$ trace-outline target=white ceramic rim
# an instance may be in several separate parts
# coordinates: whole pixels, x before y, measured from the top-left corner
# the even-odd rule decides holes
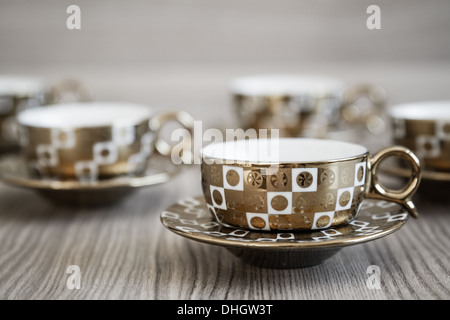
[[[397,119],[418,120],[441,120],[450,121],[450,100],[446,101],[429,101],[409,103],[402,104],[396,105],[389,109],[389,115],[393,118]]]
[[[232,93],[236,94],[252,96],[289,96],[312,95],[340,95],[343,91],[345,87],[345,83],[340,79],[328,76],[301,74],[264,74],[260,75],[246,76],[233,79],[230,84],[230,89]]]
[[[361,145],[337,140],[298,138],[282,138],[278,139],[250,139],[212,143],[202,149],[201,152],[203,159],[214,159],[228,161],[242,162],[256,164],[263,164],[300,163],[305,164],[321,162],[332,162],[348,160],[364,156],[368,153],[368,149]]]
[[[43,79],[37,77],[27,76],[1,75],[0,76],[0,96],[6,95],[17,96],[30,96],[35,95],[41,93],[45,91],[46,85]]]
[[[60,128],[71,129],[112,126],[133,125],[150,119],[154,113],[152,108],[146,105],[123,102],[89,102],[85,103],[71,103],[54,105],[28,109],[19,113],[17,117],[18,123],[23,126],[42,128]]]

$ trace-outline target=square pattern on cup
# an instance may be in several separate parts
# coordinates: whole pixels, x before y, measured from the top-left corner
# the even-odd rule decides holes
[[[80,162],[76,162],[74,166],[75,174],[78,180],[82,182],[91,182],[96,180],[98,175],[98,168],[96,163],[92,161],[78,161]]]
[[[292,214],[292,192],[268,192],[267,195],[267,199],[268,213],[271,214]]]
[[[224,190],[222,187],[210,186],[210,192],[213,205],[215,208],[222,209],[227,210],[226,201]]]
[[[355,202],[363,191],[362,187],[365,183],[367,166],[366,160],[351,160],[329,165],[319,165],[315,167],[284,167],[277,171],[267,167],[250,167],[234,165],[216,164],[203,164],[202,173],[202,184],[208,187],[204,190],[207,201],[213,206],[223,221],[228,224],[260,230],[270,230],[270,226],[288,230],[299,221],[304,221],[306,228],[321,229],[329,227],[336,218],[342,218],[343,214],[353,214],[356,209]]]
[[[246,215],[248,225],[250,229],[257,230],[262,230],[269,231],[270,229],[268,217],[268,215],[263,213],[253,213],[247,212]]]
[[[440,153],[441,153],[440,142],[439,138],[435,136],[421,135],[416,137],[416,145],[417,155],[423,157],[430,158],[439,157]]]
[[[75,145],[75,135],[74,131],[70,130],[51,129],[50,136],[51,134],[51,142],[54,147],[58,149],[69,149],[74,147]]]
[[[227,189],[238,190],[243,191],[244,183],[244,179],[243,168],[241,167],[235,167],[223,165],[223,180],[224,188]]]
[[[293,168],[292,171],[292,192],[312,192],[317,191],[318,179],[318,168]]]
[[[106,165],[111,164],[115,162],[118,156],[118,152],[117,145],[112,142],[107,141],[109,142],[99,142],[94,144],[93,149],[93,158],[94,162],[100,165]]]
[[[329,227],[332,223],[334,218],[335,212],[336,211],[330,211],[328,212],[318,212],[314,214],[314,219],[311,230],[312,229],[321,229]]]
[[[364,184],[365,183],[366,167],[366,163],[364,162],[360,162],[362,163],[357,163],[355,166],[355,173],[354,182],[354,186],[360,186]]]

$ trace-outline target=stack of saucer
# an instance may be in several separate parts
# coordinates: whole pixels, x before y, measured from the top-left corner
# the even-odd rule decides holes
[[[391,233],[403,225],[409,214],[417,218],[417,212],[410,198],[419,187],[421,173],[419,159],[405,147],[388,147],[372,157],[364,146],[351,143],[324,139],[282,138],[278,139],[257,139],[230,141],[212,144],[202,149],[202,178],[203,198],[185,199],[167,209],[161,216],[163,224],[177,234],[196,240],[227,247],[246,262],[269,267],[301,267],[315,265],[322,262],[344,246],[372,240]],[[400,157],[408,161],[413,169],[412,180],[401,190],[389,190],[378,182],[377,167],[386,157]]]

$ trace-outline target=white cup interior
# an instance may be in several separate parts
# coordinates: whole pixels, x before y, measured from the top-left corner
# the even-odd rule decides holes
[[[389,111],[390,116],[393,118],[400,119],[423,120],[439,120],[450,121],[450,101],[430,101],[426,102],[420,102],[397,105],[392,107]]]
[[[41,92],[45,89],[45,85],[43,80],[39,78],[23,76],[8,76],[0,76],[0,95],[15,95],[22,96],[35,95]]]
[[[325,162],[349,159],[364,155],[368,152],[367,148],[360,145],[341,141],[318,139],[294,138],[282,138],[278,139],[252,139],[229,141],[214,143],[207,146],[202,149],[202,157],[207,158],[234,161],[253,163],[302,163]]]
[[[149,120],[153,113],[153,109],[145,105],[126,103],[118,103],[96,102],[94,103],[83,103],[63,104],[30,109],[20,112],[17,118],[19,124],[26,126],[48,128],[69,128],[73,129],[77,128],[109,126],[132,125],[144,121]]]
[[[230,88],[234,94],[238,94],[256,96],[279,95],[295,96],[302,95],[340,94],[346,85],[341,80],[331,77],[315,75],[280,74],[270,74],[268,75],[257,75],[237,78],[231,81]]]

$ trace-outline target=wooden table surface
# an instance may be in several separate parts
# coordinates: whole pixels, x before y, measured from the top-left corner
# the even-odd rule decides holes
[[[0,298],[13,299],[446,299],[450,298],[449,263],[450,215],[448,203],[416,198],[421,217],[417,220],[411,219],[396,233],[372,242],[344,248],[322,265],[303,269],[267,269],[247,265],[223,248],[188,240],[166,230],[160,222],[160,212],[182,197],[200,195],[198,167],[193,167],[167,183],[139,190],[116,204],[106,207],[67,207],[49,203],[34,192],[6,186],[0,187]],[[79,265],[81,276],[81,289],[69,290],[65,283],[70,275],[66,269],[71,265]],[[381,289],[369,289],[366,284],[368,276],[367,269],[372,264],[380,267]]]
[[[397,232],[381,239],[343,249],[322,265],[304,269],[267,269],[247,265],[223,248],[192,241],[170,232],[160,223],[160,213],[181,198],[201,195],[199,166],[193,166],[166,183],[141,189],[119,202],[103,207],[60,206],[49,202],[33,191],[0,184],[0,298],[13,299],[283,299],[450,299],[450,219],[449,184],[423,184],[419,193],[414,197],[420,216],[417,220],[411,219]],[[131,96],[135,100],[168,107],[165,98],[174,100],[174,104],[192,113],[196,119],[204,121],[204,130],[216,123],[234,125],[225,86],[229,79],[238,73],[222,66],[217,68],[205,67],[188,68],[176,71],[151,68],[130,69],[120,73],[122,78],[114,78],[111,71],[100,74],[87,68],[78,70],[74,75],[81,75],[95,88],[97,100],[125,100]],[[344,75],[352,82],[366,75],[385,86],[391,97],[391,103],[447,97],[449,84],[450,64],[418,66],[413,70],[406,64],[401,66],[350,68],[319,66],[318,71]],[[81,275],[81,289],[70,290],[66,284],[69,274],[66,269],[72,265],[79,266]],[[381,289],[371,289],[367,287],[368,267],[373,265],[380,267]],[[256,73],[259,66],[240,68],[240,73]],[[191,79],[176,76],[184,72],[193,75]],[[60,75],[56,70],[47,73],[50,78]],[[290,70],[288,66],[277,66],[277,70]],[[158,87],[149,93],[147,88]],[[427,84],[427,90],[418,90]],[[444,195],[437,198],[437,191]]]

